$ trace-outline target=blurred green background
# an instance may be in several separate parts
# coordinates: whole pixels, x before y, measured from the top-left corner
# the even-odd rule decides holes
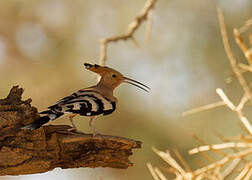
[[[92,169],[84,168],[69,170],[57,169],[48,173],[15,177],[0,177],[1,180],[46,179],[100,179],[105,180],[152,179],[146,167],[146,162],[150,161],[161,168],[167,166],[151,150],[152,146],[162,150],[177,148],[194,168],[198,167],[196,163],[198,156],[187,156],[187,150],[197,145],[192,136],[193,132],[209,143],[217,143],[221,141],[214,135],[214,131],[218,131],[224,136],[238,135],[242,132],[237,117],[226,108],[222,107],[188,116],[182,118],[182,112],[195,107],[218,101],[219,99],[215,92],[216,87],[222,88],[233,101],[237,104],[242,94],[242,90],[234,77],[224,51],[218,25],[216,13],[216,4],[223,9],[233,51],[241,62],[247,63],[232,37],[232,28],[241,26],[246,20],[252,17],[252,0],[223,0],[219,1],[185,0],[158,0],[153,15],[153,23],[151,37],[147,42],[144,41],[145,25],[142,25],[135,35],[140,46],[138,49],[131,41],[109,44],[107,65],[117,69],[125,75],[149,85],[152,89],[150,95],[128,84],[120,85],[115,94],[119,100],[116,112],[109,116],[99,117],[96,121],[96,127],[101,133],[132,138],[143,142],[143,148],[135,151],[131,159],[134,163],[134,167],[124,170],[101,168]],[[106,0],[102,1],[86,0],[6,0],[0,2],[0,95],[2,99],[6,96],[13,85],[19,85],[25,89],[24,98],[32,97],[32,104],[41,111],[54,103],[60,98],[66,96],[79,89],[93,85],[96,81],[96,76],[91,72],[86,71],[83,66],[83,62],[98,63],[100,48],[99,39],[123,33],[127,30],[128,25],[143,7],[145,0],[130,1],[126,0]],[[75,121],[80,130],[90,132],[87,117],[76,117]],[[69,124],[68,118],[61,118],[52,124]],[[248,107],[245,112],[247,116],[252,115]],[[252,79],[247,75],[248,81]]]

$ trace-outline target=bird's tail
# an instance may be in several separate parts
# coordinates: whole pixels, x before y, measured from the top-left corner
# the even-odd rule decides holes
[[[46,111],[40,112],[40,114],[45,114],[45,115],[37,119],[32,123],[28,125],[21,128],[21,129],[25,129],[34,130],[40,128],[40,127],[48,122],[56,119],[63,115],[64,113],[59,112],[55,112],[51,110]]]

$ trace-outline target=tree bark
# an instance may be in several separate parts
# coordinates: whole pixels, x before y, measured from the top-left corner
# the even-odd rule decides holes
[[[141,148],[141,142],[125,138],[105,135],[98,135],[94,137],[90,134],[84,134],[76,132],[70,132],[66,130],[72,127],[65,125],[52,125],[44,126],[35,131],[21,130],[20,128],[32,122],[39,117],[38,113],[36,108],[30,105],[31,99],[22,101],[21,97],[24,90],[15,85],[11,90],[9,95],[4,99],[0,99],[0,175],[15,175],[39,173],[50,171],[57,167],[63,168],[94,167],[128,168],[133,165],[128,159],[131,154],[132,156],[132,149],[137,148]]]

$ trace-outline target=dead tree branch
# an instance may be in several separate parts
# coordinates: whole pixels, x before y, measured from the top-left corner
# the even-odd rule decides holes
[[[102,39],[101,41],[100,50],[100,65],[105,65],[105,63],[107,55],[107,47],[110,42],[116,42],[122,40],[126,40],[130,39],[136,44],[137,44],[135,39],[133,35],[134,35],[135,31],[139,28],[142,23],[143,22],[147,19],[149,14],[150,14],[152,9],[153,9],[155,4],[157,0],[147,0],[147,1],[144,7],[141,11],[138,16],[135,17],[134,21],[129,24],[127,33],[120,35],[118,35]],[[149,28],[147,32],[150,32]],[[150,28],[150,25],[149,26]]]
[[[68,131],[71,126],[61,125],[54,125],[44,126],[37,130],[31,131],[20,130],[21,127],[32,122],[39,117],[36,108],[30,105],[31,99],[24,101],[20,100],[23,90],[17,86],[12,88],[7,98],[0,100],[0,175],[15,175],[39,173],[50,171],[57,167],[64,169],[67,168],[90,167],[107,167],[124,169],[133,165],[128,158],[132,153],[132,149],[141,147],[141,142],[125,138],[105,135],[101,135],[93,138],[90,134],[73,133]]]

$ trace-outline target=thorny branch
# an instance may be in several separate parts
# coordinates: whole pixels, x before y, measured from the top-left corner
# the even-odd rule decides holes
[[[139,28],[142,23],[149,17],[147,16],[151,16],[152,10],[157,0],[147,0],[144,7],[139,14],[139,15],[136,16],[133,22],[131,22],[128,26],[128,30],[125,34],[113,36],[111,37],[105,38],[101,40],[100,51],[100,65],[105,65],[105,63],[107,56],[107,48],[109,43],[114,42],[120,41],[122,40],[126,41],[126,40],[130,39],[136,44],[137,44],[135,39],[134,36],[135,31]],[[152,22],[150,20],[149,23],[146,25],[148,26],[147,29],[146,28],[147,33],[150,33],[150,28],[148,28],[149,27],[152,25],[148,24]],[[146,35],[148,36],[148,34]]]
[[[220,89],[217,89],[216,91],[221,98],[222,98],[225,103],[232,111],[236,112],[239,118],[243,124],[250,134],[251,136],[252,134],[252,127],[248,120],[243,114],[242,110],[241,109],[245,104],[245,103],[248,99],[248,97],[244,96],[243,97],[240,102],[238,106],[236,108],[233,104],[227,97],[224,92]]]
[[[249,50],[247,47],[244,42],[242,37],[241,36],[241,35],[238,30],[238,29],[235,28],[233,33],[234,33],[235,38],[236,42],[239,46],[246,58],[249,64],[252,65],[252,51],[251,47]]]
[[[237,61],[232,52],[229,42],[228,38],[223,14],[220,8],[217,8],[218,15],[220,27],[221,35],[222,33],[222,38],[225,50],[230,62],[232,69],[236,76],[240,84],[244,91],[244,92],[249,99],[252,97],[251,94],[251,92],[248,85],[239,68],[237,65]]]
[[[248,65],[239,63],[235,57],[231,49],[228,38],[223,14],[220,8],[217,8],[217,10],[220,28],[225,51],[229,60],[231,67],[244,92],[237,106],[229,99],[222,89],[218,88],[217,87],[216,92],[222,100],[220,101],[206,105],[184,112],[183,115],[188,115],[222,106],[228,107],[231,111],[235,112],[249,134],[245,136],[241,136],[234,138],[230,141],[219,144],[208,145],[198,137],[194,136],[202,145],[189,151],[189,154],[199,154],[209,162],[209,165],[205,165],[201,168],[194,170],[187,169],[182,168],[172,155],[168,151],[164,152],[154,149],[154,152],[164,160],[173,170],[173,174],[175,175],[175,179],[180,180],[191,180],[195,179],[199,180],[204,179],[213,179],[220,180],[225,179],[233,174],[235,180],[239,180],[244,179],[249,180],[252,176],[252,163],[245,159],[247,156],[252,155],[252,125],[244,114],[243,109],[246,105],[248,101],[252,101],[252,96],[250,88],[243,75],[246,72],[252,72],[252,35],[249,36],[250,44],[249,48],[244,42],[241,34],[248,30],[249,27],[252,26],[252,19],[248,20],[241,28],[234,28],[234,37],[237,44],[240,48],[248,62]],[[153,167],[149,162],[147,166],[155,180],[168,180],[157,167]],[[212,152],[217,153],[223,156],[220,160],[214,161],[205,153]],[[232,153],[227,153],[221,150],[225,150],[227,149],[231,149],[235,151]]]

